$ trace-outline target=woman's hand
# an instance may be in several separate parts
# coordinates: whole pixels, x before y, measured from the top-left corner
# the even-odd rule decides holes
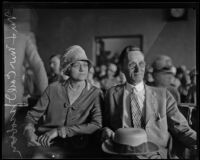
[[[57,129],[53,129],[51,130],[40,136],[39,135],[38,142],[44,147],[51,147],[49,146],[53,143],[50,143],[51,141],[52,140],[58,136],[58,132]]]
[[[41,145],[37,140],[38,136],[33,132],[35,131],[30,130],[26,130],[25,132],[25,136],[27,139],[28,143],[28,147],[31,146],[41,146]]]

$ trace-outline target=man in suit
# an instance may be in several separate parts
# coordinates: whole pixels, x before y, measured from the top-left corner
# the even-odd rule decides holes
[[[139,127],[144,128],[148,136],[148,140],[160,146],[159,154],[156,157],[165,159],[168,158],[174,158],[173,152],[171,144],[173,135],[183,143],[183,144],[192,149],[196,148],[196,143],[197,135],[195,131],[190,128],[186,119],[180,112],[177,107],[177,102],[168,90],[163,88],[157,88],[148,86],[144,84],[143,79],[145,71],[145,65],[144,56],[140,49],[136,47],[128,46],[122,52],[120,56],[120,66],[126,77],[127,81],[125,84],[120,85],[113,87],[106,92],[105,100],[105,104],[103,114],[103,120],[104,126],[102,133],[102,141],[108,138],[113,138],[115,130],[119,128],[132,127]],[[145,158],[150,158],[155,157],[147,154]]]

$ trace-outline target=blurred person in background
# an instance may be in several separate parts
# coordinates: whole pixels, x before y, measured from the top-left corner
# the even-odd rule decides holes
[[[100,64],[99,71],[97,71],[97,77],[100,82],[106,75],[107,66],[103,64],[101,66]]]
[[[186,71],[186,66],[182,65],[178,67],[177,66],[176,72],[176,76],[175,74],[176,78],[178,78],[180,82],[183,76]]]
[[[147,65],[146,64],[146,69],[145,73],[144,78],[145,83],[148,85],[152,83],[153,83],[154,80],[152,75],[153,69],[151,66]]]
[[[180,80],[176,77],[176,75],[176,74],[175,75],[174,77],[173,75],[172,85],[171,83],[171,85],[177,89],[178,89],[181,84]],[[178,73],[177,72],[177,69],[174,65],[172,68],[172,72],[175,73]]]
[[[187,101],[187,97],[189,89],[191,85],[191,82],[189,74],[188,75],[186,71],[183,75],[183,77],[181,79],[181,84],[178,89],[178,90],[180,94],[181,99],[181,103],[186,103]]]
[[[101,83],[101,87],[103,91],[105,91],[113,86],[117,85],[118,83],[119,85],[119,82],[116,77],[117,70],[117,66],[113,63],[109,63],[107,67],[106,76],[103,78],[102,79],[100,83]]]
[[[3,132],[7,131],[8,127],[12,127],[10,123],[13,123],[15,117],[13,114],[15,113],[14,107],[21,108],[17,106],[23,106],[24,100],[24,77],[25,65],[24,67],[25,61],[29,65],[31,70],[34,74],[35,78],[35,83],[38,90],[38,94],[40,97],[48,85],[48,81],[47,74],[45,69],[44,64],[38,52],[36,44],[33,38],[33,33],[29,32],[23,33],[17,30],[17,25],[20,23],[13,13],[14,8],[4,9],[4,69],[4,91],[5,95],[4,102],[5,103],[4,110],[4,124],[5,124]],[[2,141],[3,145],[3,158],[16,158],[17,153],[11,151],[13,150],[10,145],[12,139],[7,137],[11,134],[7,132],[7,134],[3,133],[6,138]]]
[[[196,93],[197,89],[196,80],[197,72],[195,68],[191,70],[190,73],[191,85],[188,91],[187,100],[188,103],[192,103],[196,105],[197,103],[197,99],[196,95],[197,97]]]
[[[38,88],[37,83],[36,77],[35,74],[31,68],[28,62],[26,60],[24,63],[24,73],[23,77],[24,91],[24,95],[23,93],[24,100],[23,98],[24,103],[28,103],[29,104],[29,108],[35,105],[37,101],[41,95]]]
[[[173,67],[172,61],[170,57],[165,55],[160,55],[156,57],[152,64],[153,72],[152,74],[153,76],[154,81],[151,84],[149,83],[150,86],[163,87],[168,89],[173,96],[177,102],[178,104],[180,101],[180,96],[178,90],[174,87],[173,83],[175,74]]]
[[[197,104],[197,88],[196,79],[197,73],[196,68],[195,68],[191,70],[189,76],[190,74],[191,81],[191,85],[188,91],[186,102],[194,105],[195,109],[195,110],[192,111],[191,119],[192,125],[191,127],[195,130],[197,130],[195,131],[199,130],[199,126],[198,128],[199,123],[199,119],[197,107],[198,107]]]
[[[116,77],[118,82],[120,83],[118,84],[122,84],[126,83],[126,78],[123,72],[121,71],[119,71],[119,73],[117,77]]]
[[[61,79],[67,80],[66,79],[69,77],[63,74],[61,69],[60,68],[60,61],[61,55],[59,54],[54,54],[56,55],[52,55],[50,58],[49,67],[50,65],[50,71],[48,75],[49,83],[50,84],[56,81],[59,81]]]
[[[98,88],[100,88],[101,87],[99,82],[94,78],[95,74],[95,70],[94,67],[92,67],[89,69],[88,76],[88,80],[90,83]]]

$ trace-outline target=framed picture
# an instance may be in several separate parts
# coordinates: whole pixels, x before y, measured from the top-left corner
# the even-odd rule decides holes
[[[142,51],[143,49],[143,36],[141,35],[131,35],[127,36],[103,36],[95,37],[96,51],[96,66],[105,65],[109,63],[110,62],[117,64],[118,62],[119,56],[125,47],[130,45],[139,47]]]

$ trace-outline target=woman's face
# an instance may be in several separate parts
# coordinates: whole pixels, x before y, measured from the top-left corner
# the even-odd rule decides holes
[[[82,81],[87,79],[89,66],[88,67],[88,62],[86,61],[77,61],[71,65],[70,76],[73,80],[78,81]]]

